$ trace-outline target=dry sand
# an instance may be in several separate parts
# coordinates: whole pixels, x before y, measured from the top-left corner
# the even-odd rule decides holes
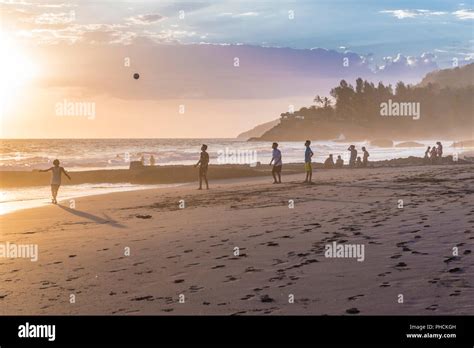
[[[7,214],[1,218],[1,242],[39,245],[39,259],[36,263],[25,259],[0,259],[0,314],[331,314],[474,314],[474,245],[473,164],[390,168],[319,170],[314,173],[315,185],[302,184],[302,175],[284,176],[282,185],[271,185],[271,177],[247,178],[211,182],[211,191],[197,191],[194,185],[165,189],[118,193],[77,199],[75,209],[69,209],[69,202]],[[362,263],[352,258],[325,258],[324,245],[334,242],[365,245],[365,259]],[[458,247],[459,256],[453,257],[453,247]],[[130,247],[130,256],[123,255],[126,247]],[[179,200],[184,200],[185,208],[179,209]],[[294,209],[289,208],[289,200],[294,200]],[[70,294],[75,295],[75,303],[70,303]],[[239,248],[239,256],[234,255],[235,246]],[[398,205],[401,198],[404,206],[401,210]],[[184,294],[184,303],[180,303],[180,294]]]

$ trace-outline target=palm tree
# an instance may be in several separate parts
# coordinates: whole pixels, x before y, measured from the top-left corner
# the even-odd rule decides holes
[[[322,105],[324,102],[322,98],[318,95],[314,98],[313,102],[318,103],[316,104]]]

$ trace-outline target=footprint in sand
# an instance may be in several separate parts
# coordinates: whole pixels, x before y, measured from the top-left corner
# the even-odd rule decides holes
[[[407,270],[408,268],[407,269],[407,264],[403,262],[399,262],[398,264],[393,267],[396,268],[400,270]]]
[[[246,295],[239,300],[248,300],[255,297],[256,296],[252,294],[248,294]]]
[[[224,281],[224,283],[236,281],[239,279],[231,275],[229,275],[225,277],[228,279]]]
[[[136,218],[145,219],[149,219],[153,217],[150,215],[136,215]]]
[[[450,273],[461,273],[464,271],[460,268],[458,267],[454,267],[456,268],[453,268],[447,271]]]
[[[356,308],[351,308],[349,309],[348,310],[347,308],[346,313],[351,314],[357,314],[361,312]]]
[[[431,306],[424,308],[427,310],[429,310],[434,311],[438,309],[438,305],[436,304],[432,304],[434,305],[429,305]]]
[[[130,301],[154,301],[154,297],[151,295],[147,295],[149,296],[136,297],[131,299]]]
[[[260,296],[260,298],[261,302],[266,303],[276,302],[275,301],[275,300],[268,295],[264,295]]]
[[[361,294],[357,295],[349,297],[348,298],[349,301],[353,301],[356,300],[361,297],[365,296],[364,294]]]
[[[449,257],[442,262],[449,263],[453,261],[459,261],[460,259],[460,257],[454,256],[450,257]]]
[[[189,287],[190,292],[193,293],[197,292],[205,288],[203,287],[201,287],[197,285],[193,285]]]

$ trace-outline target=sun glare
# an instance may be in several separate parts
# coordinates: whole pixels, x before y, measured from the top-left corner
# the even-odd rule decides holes
[[[32,57],[27,54],[26,50],[19,45],[15,43],[13,39],[7,33],[0,31],[0,71],[1,75],[0,82],[0,99],[3,110],[15,100],[22,96],[23,88],[38,75],[38,70],[37,66],[34,62]]]

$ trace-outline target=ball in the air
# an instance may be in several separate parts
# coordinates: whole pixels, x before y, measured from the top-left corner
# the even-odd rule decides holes
[[[135,78],[133,79],[137,79],[135,80],[139,79],[140,75],[138,73],[134,73],[133,77]]]

